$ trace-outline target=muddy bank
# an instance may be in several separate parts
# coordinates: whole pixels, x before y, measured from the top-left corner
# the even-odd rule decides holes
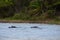
[[[59,22],[55,21],[51,20],[51,21],[46,20],[44,21],[38,20],[40,21],[36,21],[24,20],[0,20],[0,23],[38,23],[49,24],[59,24],[60,26],[60,22],[58,21]]]

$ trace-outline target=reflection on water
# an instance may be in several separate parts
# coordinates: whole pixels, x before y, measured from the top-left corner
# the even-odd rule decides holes
[[[35,24],[37,23],[33,24],[31,23],[32,24],[28,23],[0,23],[0,40],[60,40],[60,25],[56,25],[46,24]],[[11,25],[18,27],[16,28],[9,28],[9,27],[13,26]],[[30,28],[33,27],[34,27],[35,25],[35,28]],[[37,27],[36,28],[36,26],[37,26]]]

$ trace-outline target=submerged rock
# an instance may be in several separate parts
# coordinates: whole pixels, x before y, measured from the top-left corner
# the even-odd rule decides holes
[[[12,27],[8,27],[11,28],[18,28],[15,26],[10,26]]]

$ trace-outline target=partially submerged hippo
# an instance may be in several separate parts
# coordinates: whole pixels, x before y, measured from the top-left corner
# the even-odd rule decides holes
[[[15,26],[10,26],[12,27],[8,27],[11,28],[18,28]]]
[[[37,26],[33,26],[30,28],[34,28],[43,29]]]
[[[38,26],[32,26],[34,27],[30,27],[33,28],[38,28]]]

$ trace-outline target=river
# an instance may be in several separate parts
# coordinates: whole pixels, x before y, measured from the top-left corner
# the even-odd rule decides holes
[[[47,24],[33,23],[0,23],[0,40],[60,40],[60,25],[51,24]],[[12,26],[16,26],[18,28],[8,28]],[[36,26],[40,28],[30,28],[33,27]]]

